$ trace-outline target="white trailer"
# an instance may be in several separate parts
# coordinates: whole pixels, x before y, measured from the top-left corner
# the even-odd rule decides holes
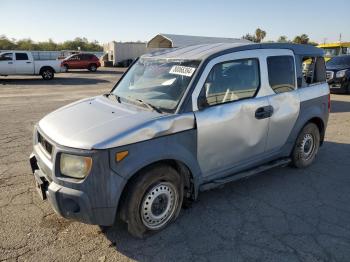
[[[138,42],[124,42],[126,43],[113,41],[104,45],[104,51],[107,55],[107,61],[113,62],[112,63],[112,65],[115,66],[121,65],[124,66],[128,66],[132,60],[146,53],[147,51],[146,47],[146,43]]]

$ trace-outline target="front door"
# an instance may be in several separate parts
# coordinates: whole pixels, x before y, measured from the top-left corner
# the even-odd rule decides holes
[[[15,54],[15,66],[16,74],[34,74],[34,68],[33,61],[30,61],[27,53],[23,53],[17,52]]]
[[[210,68],[205,70],[209,72],[204,82],[199,81],[198,84],[203,86],[198,96],[199,108],[195,113],[197,125],[198,139],[198,147],[197,156],[200,167],[204,176],[209,176],[221,171],[229,170],[236,166],[241,166],[249,163],[259,158],[264,152],[268,133],[269,119],[273,112],[266,96],[259,96],[261,85],[261,76],[260,71],[262,60],[257,56],[247,56],[255,53],[254,52],[240,52],[224,58],[228,60],[213,64]]]
[[[13,54],[12,52],[8,52],[6,53],[2,53],[0,56],[0,75],[8,75],[15,74],[15,70],[13,60]]]
[[[80,56],[78,55],[74,55],[69,59],[69,63],[68,64],[70,69],[78,69],[80,66]]]

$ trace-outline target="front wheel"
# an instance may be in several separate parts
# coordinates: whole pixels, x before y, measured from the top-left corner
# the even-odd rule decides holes
[[[54,77],[54,72],[53,70],[48,68],[49,69],[46,69],[42,70],[41,75],[44,80],[52,80]]]
[[[97,67],[96,64],[91,64],[90,66],[89,64],[88,70],[92,72],[96,72],[97,71]]]
[[[180,175],[176,170],[169,166],[159,165],[147,169],[140,173],[131,183],[130,187],[128,188],[125,206],[126,221],[128,225],[128,230],[131,235],[138,238],[142,238],[148,233],[157,232],[163,229],[170,223],[175,220],[179,213],[182,205],[183,197],[183,182]]]
[[[320,132],[317,126],[313,123],[308,123],[302,130],[299,135],[296,141],[292,154],[292,165],[298,168],[303,168],[307,167],[312,164],[318,152],[319,147],[320,143]]]

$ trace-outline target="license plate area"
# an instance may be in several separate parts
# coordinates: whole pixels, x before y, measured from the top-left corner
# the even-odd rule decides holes
[[[35,186],[37,191],[39,195],[42,200],[46,200],[47,198],[47,194],[46,194],[48,187],[49,183],[45,178],[43,175],[41,175],[39,170],[35,170],[34,174],[35,182]]]

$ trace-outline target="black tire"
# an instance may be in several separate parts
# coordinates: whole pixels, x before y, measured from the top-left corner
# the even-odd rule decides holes
[[[69,68],[70,67],[66,64],[64,65],[63,66],[63,67],[65,71],[63,72],[68,72]]]
[[[318,152],[320,144],[320,131],[316,124],[312,123],[308,123],[308,124],[304,126],[297,139],[292,153],[292,165],[297,168],[304,168],[310,166],[314,160]]]
[[[41,70],[41,75],[44,80],[52,80],[54,77],[54,73],[53,69],[49,68],[44,68],[46,69]]]
[[[88,66],[88,70],[92,72],[96,72],[97,70],[97,65],[95,64],[91,64]]]
[[[179,173],[171,167],[166,165],[156,165],[141,171],[135,178],[131,180],[126,191],[126,194],[123,200],[125,200],[122,212],[125,214],[124,220],[128,225],[128,230],[131,235],[137,238],[143,238],[148,234],[158,232],[175,220],[180,212],[183,200],[183,181]],[[168,201],[161,201],[164,197]],[[157,210],[163,208],[164,210]]]

